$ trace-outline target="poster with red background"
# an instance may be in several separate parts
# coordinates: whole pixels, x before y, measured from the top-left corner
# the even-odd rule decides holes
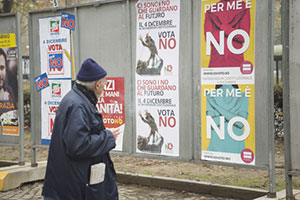
[[[119,127],[120,129],[120,134],[117,138],[116,143],[117,144],[114,150],[122,151],[125,122],[125,113],[124,86],[124,77],[106,77],[107,81],[104,90],[103,94],[101,96],[98,100],[97,107],[99,111],[102,115],[104,124],[106,128],[115,128]]]

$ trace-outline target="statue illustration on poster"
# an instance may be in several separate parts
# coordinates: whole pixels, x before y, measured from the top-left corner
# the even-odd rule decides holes
[[[164,141],[164,139],[158,131],[158,129],[154,118],[146,109],[145,112],[145,119],[140,111],[139,115],[142,121],[148,124],[150,128],[150,133],[149,131],[148,137],[144,137],[139,135],[137,139],[137,146],[140,151],[148,151],[154,153],[161,153],[161,149]]]
[[[136,73],[140,75],[159,75],[161,74],[161,70],[163,66],[163,60],[158,54],[157,48],[156,47],[155,42],[149,34],[146,34],[145,38],[145,42],[142,38],[142,36],[139,37],[139,39],[144,47],[146,47],[149,49],[150,53],[149,57],[147,61],[138,60],[136,69]]]

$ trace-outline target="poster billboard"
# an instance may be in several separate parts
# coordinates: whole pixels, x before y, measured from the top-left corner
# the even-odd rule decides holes
[[[18,70],[18,51],[16,43],[16,38],[15,33],[9,33],[5,34],[0,34],[0,122],[1,132],[3,135],[7,135],[18,136],[19,134],[18,104],[18,78],[17,74]]]
[[[57,110],[62,99],[71,89],[71,80],[65,79],[49,79],[49,87],[46,88],[41,91],[41,125],[42,123],[41,132],[42,144],[49,144],[52,134],[52,132],[54,121],[56,114],[56,110]]]
[[[63,27],[62,20],[62,16],[52,16],[54,17],[39,18],[39,30],[40,52],[40,58],[41,74],[46,74],[48,79],[49,86],[45,87],[41,91],[41,144],[49,144],[50,142],[55,115],[55,113],[62,99],[67,92],[71,90],[72,83],[71,62],[71,57],[70,59],[71,51],[71,33],[69,29]]]
[[[120,133],[117,138],[116,141],[116,147],[113,149],[119,151],[123,151],[123,142],[125,123],[125,106],[124,81],[124,77],[107,77],[106,80],[107,80],[106,84],[104,88],[104,91],[100,97],[99,97],[97,105],[96,105],[99,111],[102,115],[104,126],[107,128],[120,128]]]
[[[40,50],[41,70],[41,74],[46,72],[49,78],[60,78],[71,77],[71,63],[69,57],[71,55],[70,30],[62,27],[61,16],[52,16],[54,17],[40,18],[39,21]]]
[[[201,9],[201,25],[202,29],[201,34],[201,129],[202,138],[201,145],[201,159],[205,160],[232,163],[251,165],[255,165],[255,79],[254,75],[255,69],[255,0],[202,0]]]
[[[141,0],[136,4],[137,22],[136,55],[136,64],[135,62],[136,73],[136,152],[173,156],[179,156],[179,84],[178,78],[179,66],[179,52],[180,8],[180,0]]]

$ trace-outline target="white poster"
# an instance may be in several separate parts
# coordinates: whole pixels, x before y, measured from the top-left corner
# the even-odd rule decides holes
[[[40,18],[39,20],[40,54],[40,58],[41,74],[46,73],[48,77],[49,81],[49,86],[41,91],[41,144],[49,144],[51,138],[53,125],[56,111],[62,99],[67,92],[71,90],[72,83],[71,62],[71,49],[70,30],[62,27],[61,16],[52,16],[54,17]]]
[[[65,28],[61,28],[61,16],[52,17],[44,18],[39,19],[39,25],[40,47],[41,73],[42,74],[47,72],[48,78],[62,78],[71,77],[71,64],[70,60],[71,50],[70,45],[70,30]]]
[[[137,20],[136,57],[136,144],[136,151],[140,153],[148,153],[172,156],[179,156],[179,83],[178,79],[179,63],[179,33],[180,29],[179,25],[180,13],[180,0],[141,0],[136,4]]]
[[[66,79],[58,80],[60,79],[57,79],[53,80],[49,80],[49,87],[46,88],[41,91],[41,124],[42,124],[41,128],[41,132],[42,144],[49,144],[52,134],[53,126],[56,113],[57,110],[61,101],[65,94],[71,90],[71,80]]]

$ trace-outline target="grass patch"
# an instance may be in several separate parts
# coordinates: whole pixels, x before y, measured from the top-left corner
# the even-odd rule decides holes
[[[146,170],[145,174],[146,172],[146,175],[152,175],[152,171],[150,170]]]

